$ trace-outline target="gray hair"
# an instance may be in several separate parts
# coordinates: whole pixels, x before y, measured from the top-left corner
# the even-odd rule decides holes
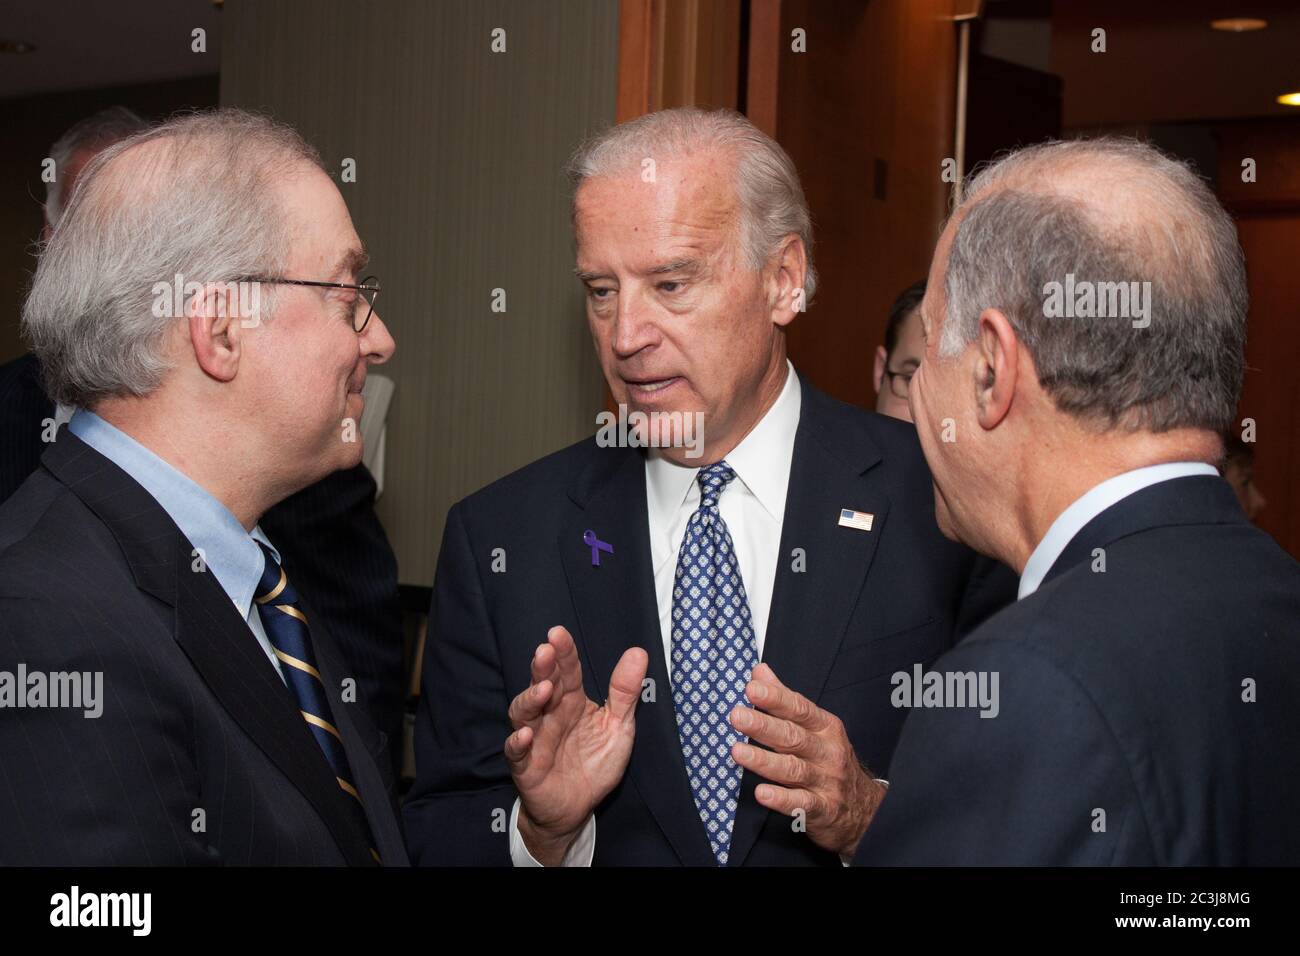
[[[54,160],[55,178],[46,184],[45,216],[51,228],[57,227],[64,205],[65,172],[69,167],[78,151],[104,147],[148,129],[149,123],[124,106],[113,106],[98,112],[74,124],[50,147],[50,158]]]
[[[586,179],[638,169],[647,157],[661,161],[717,149],[735,157],[734,184],[741,213],[740,236],[745,257],[751,269],[761,269],[791,233],[801,238],[808,258],[804,286],[805,304],[811,302],[818,281],[813,262],[813,241],[811,217],[795,166],[783,148],[742,115],[730,110],[706,111],[692,106],[653,112],[603,131],[584,143],[573,156],[567,169],[575,193]]]
[[[961,353],[977,336],[979,314],[988,307],[1003,311],[1034,361],[1040,382],[1060,410],[1107,426],[1162,432],[1177,428],[1224,429],[1234,418],[1243,375],[1247,293],[1244,258],[1233,222],[1205,183],[1189,166],[1135,139],[1105,138],[1041,144],[1011,154],[976,175],[955,215],[964,215],[953,239],[945,280],[947,306],[939,352],[948,358]],[[1063,283],[1067,275],[1094,283],[1150,281],[1148,326],[1141,328],[1122,318],[1077,319],[1047,316],[1048,283]]]
[[[104,397],[124,395],[144,396],[157,388],[169,366],[163,348],[173,314],[155,315],[155,285],[183,276],[183,282],[216,283],[281,271],[290,245],[289,224],[279,206],[274,185],[303,163],[322,168],[318,153],[291,128],[263,116],[232,109],[185,114],[109,147],[88,163],[57,230],[42,251],[23,313],[23,329],[42,365],[47,393],[54,402],[91,408]],[[263,286],[260,304],[263,317],[273,308],[273,292]]]

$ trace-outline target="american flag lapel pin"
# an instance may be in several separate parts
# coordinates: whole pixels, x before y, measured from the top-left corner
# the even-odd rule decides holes
[[[841,509],[838,524],[843,527],[847,527],[870,532],[872,528],[874,517],[872,513],[861,512],[849,509]]]

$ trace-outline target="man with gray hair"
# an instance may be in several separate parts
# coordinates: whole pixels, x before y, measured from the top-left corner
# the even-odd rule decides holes
[[[871,864],[1293,865],[1300,862],[1300,732],[1300,566],[1247,520],[1215,466],[1222,455],[1221,431],[1233,423],[1242,379],[1247,294],[1243,257],[1231,219],[1191,169],[1139,142],[1106,139],[1045,144],[1013,154],[975,178],[939,240],[922,309],[926,353],[909,389],[911,407],[935,481],[937,518],[945,533],[1001,560],[1020,573],[1019,599],[937,663],[925,682],[946,686],[953,674],[999,678],[996,714],[914,695],[891,771],[891,786],[858,851],[857,862]]]
[[[798,375],[786,357],[785,331],[815,292],[810,216],[794,166],[781,147],[736,113],[678,109],[647,115],[599,134],[571,163],[577,274],[586,292],[588,326],[625,431],[611,426],[472,495],[449,512],[436,578],[416,737],[418,779],[405,808],[413,859],[428,864],[839,865],[856,844],[884,785],[862,766],[885,775],[903,713],[890,705],[890,673],[931,661],[954,641],[973,554],[942,539],[933,519],[928,476],[912,426],[834,401]],[[793,754],[807,758],[809,774],[788,773]]]
[[[301,595],[259,520],[275,503],[362,457],[358,422],[367,367],[390,358],[395,345],[373,307],[377,284],[357,278],[367,259],[346,207],[315,151],[290,128],[237,110],[186,115],[104,149],[88,163],[42,254],[22,316],[51,400],[77,409],[34,473],[0,509],[0,705],[0,775],[9,801],[0,819],[0,862],[8,864],[400,864],[406,860],[382,746],[331,636]],[[77,686],[102,689],[95,709],[71,707],[43,691],[71,674],[85,677]]]
[[[359,692],[380,731],[394,742],[400,740],[404,713],[402,624],[396,559],[375,510],[376,482],[363,462],[335,472],[272,506],[260,520],[261,527],[273,538],[299,590],[307,596],[355,675]],[[58,436],[75,409],[53,402],[44,390],[40,360],[30,352],[0,367],[0,503],[9,498],[38,467],[43,453]],[[46,184],[42,241],[48,243],[87,163],[100,152],[152,125],[124,106],[112,106],[79,121],[62,134],[49,149],[55,174]],[[390,748],[396,759],[399,747]]]

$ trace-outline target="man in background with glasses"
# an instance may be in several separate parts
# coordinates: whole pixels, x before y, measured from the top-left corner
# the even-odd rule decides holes
[[[77,409],[34,473],[0,509],[0,707],[0,785],[11,798],[0,820],[0,862],[7,864],[189,864],[402,865],[406,859],[383,745],[339,648],[259,519],[283,499],[361,460],[360,416],[367,368],[390,358],[396,345],[373,307],[378,282],[358,280],[367,259],[345,204],[316,154],[293,130],[252,114],[225,110],[182,117],[126,139],[91,159],[39,262],[22,318],[52,402]],[[162,295],[175,279],[184,296]]]

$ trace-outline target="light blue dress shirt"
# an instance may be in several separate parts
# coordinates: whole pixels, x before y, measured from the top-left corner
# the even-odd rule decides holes
[[[253,635],[282,679],[281,666],[266,635],[254,598],[265,564],[265,558],[257,542],[265,544],[280,561],[280,555],[258,525],[248,533],[231,512],[206,490],[145,447],[92,412],[78,408],[66,428],[81,440],[114,463],[144,488],[168,514],[197,551],[192,557],[201,559],[208,572],[213,574],[251,630]]]

